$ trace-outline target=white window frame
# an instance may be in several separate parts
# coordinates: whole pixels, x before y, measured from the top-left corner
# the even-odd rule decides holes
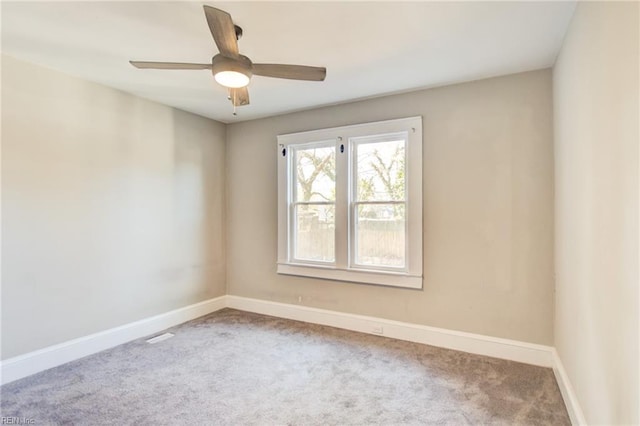
[[[278,246],[277,273],[282,274],[352,282],[418,289],[422,289],[423,273],[422,229],[422,119],[420,116],[288,134],[278,135]],[[354,148],[358,141],[392,134],[406,134],[407,140],[405,151],[406,230],[405,237],[405,268],[380,268],[354,264],[354,258],[355,184],[353,177],[355,163]],[[336,153],[335,248],[335,262],[300,261],[293,258],[292,245],[294,228],[291,205],[293,199],[292,176],[292,152],[297,148],[335,140]]]

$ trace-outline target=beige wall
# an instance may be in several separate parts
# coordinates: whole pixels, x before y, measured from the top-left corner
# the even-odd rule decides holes
[[[553,186],[551,73],[549,69],[521,74],[386,97],[230,125],[227,134],[227,259],[227,286],[230,294],[296,304],[300,295],[304,305],[546,344],[553,343]],[[420,291],[276,275],[276,198],[276,134],[417,115],[424,117],[424,289]]]
[[[225,293],[224,225],[224,181],[225,125],[104,87],[2,56],[2,355],[3,359],[171,310]]]
[[[589,424],[640,424],[639,363],[638,222],[639,88],[639,7],[637,2],[579,2],[553,73],[554,89],[555,165],[556,187],[555,206],[556,230],[555,245],[557,278],[555,344]]]

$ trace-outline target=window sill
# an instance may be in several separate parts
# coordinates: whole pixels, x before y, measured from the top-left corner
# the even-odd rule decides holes
[[[316,278],[370,284],[415,289],[422,289],[422,277],[403,273],[361,270],[349,270],[320,266],[283,263],[277,264],[277,274],[291,275]]]

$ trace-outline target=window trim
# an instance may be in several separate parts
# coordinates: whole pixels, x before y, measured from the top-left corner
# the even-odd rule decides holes
[[[418,116],[406,118],[279,135],[277,139],[278,147],[278,242],[277,273],[281,274],[406,288],[421,289],[423,280],[422,227],[422,118]],[[407,136],[405,150],[406,197],[405,269],[368,267],[354,264],[353,239],[354,224],[353,187],[354,148],[357,140],[404,132]],[[345,176],[336,183],[335,214],[335,263],[302,262],[294,260],[289,239],[292,234],[290,215],[291,211],[292,189],[289,183],[293,173],[292,154],[295,149],[306,145],[311,146],[333,140],[336,144],[336,176]],[[344,145],[344,153],[339,149]]]

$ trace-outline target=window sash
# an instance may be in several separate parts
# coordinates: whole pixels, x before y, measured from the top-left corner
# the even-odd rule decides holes
[[[408,272],[407,255],[409,251],[409,229],[407,217],[407,209],[408,163],[407,159],[408,135],[405,131],[373,135],[367,135],[350,138],[349,142],[351,146],[350,182],[349,213],[349,240],[348,244],[349,254],[349,267],[355,269],[362,269],[380,271]],[[358,206],[363,205],[387,205],[390,204],[397,205],[401,204],[405,205],[403,266],[373,265],[358,262],[358,252],[360,241],[358,237]],[[358,188],[359,178],[359,148],[363,145],[370,145],[394,141],[403,141],[404,151],[405,176],[403,196],[401,200],[359,200]]]
[[[336,264],[335,234],[334,237],[334,261],[326,261],[302,258],[296,257],[298,239],[296,210],[298,205],[335,205],[336,201],[297,201],[298,175],[297,173],[298,153],[305,150],[325,148],[334,148],[334,156],[337,152],[335,139],[325,139],[292,145],[288,148],[290,152],[288,169],[289,175],[287,193],[287,202],[289,206],[288,217],[288,235],[287,240],[289,261],[293,263],[330,266]],[[334,206],[334,221],[336,216]],[[335,176],[336,170],[333,171]]]
[[[408,268],[407,255],[409,248],[408,246],[409,238],[408,220],[406,219],[407,213],[407,201],[373,201],[369,202],[359,201],[350,202],[350,236],[349,240],[350,268],[355,269],[359,269],[380,271],[403,272],[408,273]],[[358,224],[358,207],[362,205],[405,205],[405,214],[403,234],[404,241],[403,254],[403,266],[379,265],[362,263],[358,263],[358,252],[360,240],[358,236],[359,229]]]
[[[336,259],[335,246],[336,246],[335,239],[335,202],[292,202],[290,205],[290,213],[289,211],[290,223],[289,241],[290,247],[290,258],[293,263],[304,263],[327,266],[336,264],[335,257]],[[327,261],[303,258],[296,256],[297,252],[297,246],[299,238],[298,231],[298,216],[296,212],[298,206],[311,206],[314,205],[325,206],[334,205],[334,246],[333,251],[334,257],[334,261]]]
[[[290,189],[288,187],[289,202],[297,202],[297,188],[298,184],[297,163],[298,155],[299,151],[304,151],[312,149],[330,148],[334,148],[334,156],[337,156],[336,141],[332,139],[333,140],[324,140],[292,145],[290,149],[291,153],[290,157],[291,161],[289,169],[291,174],[289,180]],[[334,174],[335,176],[336,170],[335,169]]]

